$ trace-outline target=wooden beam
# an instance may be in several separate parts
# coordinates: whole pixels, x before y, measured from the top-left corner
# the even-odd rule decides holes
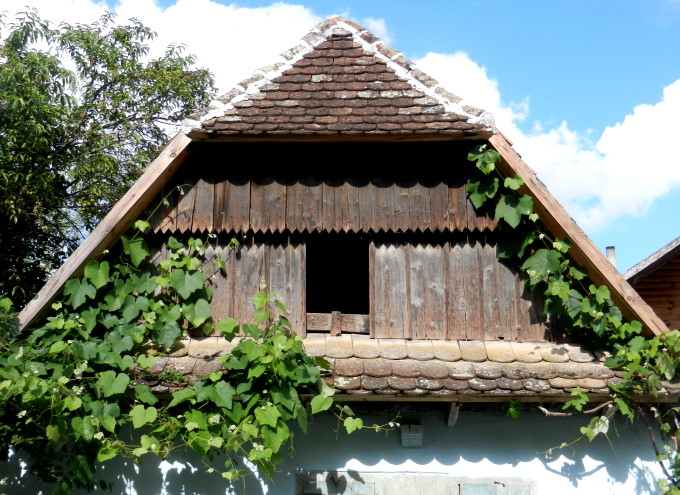
[[[447,427],[452,427],[456,424],[458,417],[461,405],[459,402],[452,402],[449,406],[449,410],[447,418]]]
[[[597,285],[606,285],[610,290],[612,300],[619,308],[626,320],[640,320],[648,334],[658,335],[668,329],[664,323],[616,269],[611,264],[600,251],[577,225],[562,206],[548,191],[535,174],[501,135],[494,135],[489,140],[490,144],[503,158],[497,166],[503,175],[510,176],[519,175],[525,183],[519,191],[531,195],[534,200],[534,210],[551,233],[558,238],[568,239],[571,243],[570,255],[578,265],[586,268],[591,281]]]
[[[45,284],[38,293],[23,309],[19,315],[19,329],[23,329],[34,323],[47,312],[51,303],[61,290],[66,281],[81,274],[85,264],[90,260],[102,256],[103,252],[113,246],[128,227],[130,222],[138,217],[162,189],[189,154],[188,147],[191,141],[187,136],[180,132],[172,138],[159,155],[146,169],[142,175],[83,242]]]

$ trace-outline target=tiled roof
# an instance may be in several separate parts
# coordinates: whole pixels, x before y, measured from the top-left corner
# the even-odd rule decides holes
[[[609,384],[621,384],[620,374],[603,365],[604,355],[596,355],[574,344],[524,343],[501,341],[413,341],[398,339],[373,339],[363,335],[332,336],[325,334],[312,334],[305,339],[305,349],[311,356],[323,356],[331,363],[331,370],[326,379],[339,393],[352,396],[408,398],[424,397],[449,399],[474,400],[497,397],[537,399],[569,395],[572,389],[578,388],[585,393],[607,395]],[[157,358],[150,372],[158,377],[164,372],[180,373],[188,384],[220,368],[219,356],[230,351],[235,344],[218,337],[186,339],[170,356]],[[164,383],[159,380],[146,381],[158,394],[167,393],[182,386],[176,383]],[[680,395],[680,384],[664,383],[664,394]]]
[[[461,98],[447,91],[435,80],[418,69],[400,53],[394,50],[360,26],[340,17],[333,17],[321,23],[295,47],[281,54],[278,62],[260,69],[206,109],[190,117],[184,124],[184,132],[197,139],[208,136],[277,136],[344,135],[365,136],[388,135],[429,135],[471,137],[487,137],[494,131],[493,117],[488,113],[465,104]]]

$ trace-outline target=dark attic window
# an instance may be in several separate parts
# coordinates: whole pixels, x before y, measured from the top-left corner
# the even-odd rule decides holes
[[[306,240],[306,300],[308,313],[329,313],[336,311],[346,314],[369,314],[369,241],[358,234],[350,233],[314,233]]]

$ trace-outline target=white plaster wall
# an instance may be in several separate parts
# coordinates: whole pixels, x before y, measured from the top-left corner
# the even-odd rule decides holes
[[[140,468],[127,463],[105,463],[104,473],[117,480],[113,494],[138,495],[293,495],[295,491],[295,473],[301,470],[324,470],[351,471],[360,478],[361,473],[417,472],[440,473],[467,478],[520,478],[533,480],[538,495],[594,494],[599,495],[656,494],[655,476],[660,474],[646,430],[640,422],[633,425],[620,420],[610,430],[608,438],[598,437],[590,444],[585,438],[572,447],[546,454],[549,449],[577,439],[579,428],[591,418],[548,418],[537,412],[527,412],[517,419],[506,418],[499,412],[472,410],[472,406],[463,405],[456,425],[452,429],[446,426],[446,409],[440,406],[407,405],[401,409],[403,423],[422,423],[424,431],[422,448],[401,448],[399,431],[388,433],[365,430],[348,435],[339,430],[334,417],[315,418],[308,435],[296,434],[296,453],[284,461],[279,471],[269,483],[262,483],[253,477],[232,487],[217,475],[207,475],[200,468],[200,461],[192,455],[180,456],[163,464],[150,455]],[[16,461],[11,465],[0,465],[0,478],[10,474],[9,486],[3,487],[6,494],[50,493],[50,489],[32,483],[24,477],[19,480]],[[394,410],[385,415],[370,413],[364,417],[366,424],[383,423],[393,419]]]

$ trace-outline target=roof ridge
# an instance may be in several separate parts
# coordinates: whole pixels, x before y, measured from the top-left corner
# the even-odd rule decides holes
[[[489,128],[492,132],[496,134],[495,119],[491,113],[479,108],[466,104],[463,98],[450,92],[435,79],[420,69],[400,52],[392,48],[361,25],[341,16],[333,16],[319,23],[293,47],[279,54],[277,60],[267,65],[257,68],[250,77],[239,82],[231,90],[211,101],[208,107],[189,116],[182,122],[182,132],[188,134],[203,123],[222,116],[229,110],[235,108],[235,104],[253,97],[272,83],[273,79],[292,67],[297,62],[334,34],[351,34],[353,40],[361,44],[366,52],[385,62],[389,68],[393,69],[397,76],[413,84],[414,88],[439,101],[447,113],[451,112],[467,118],[469,124],[482,124]]]

